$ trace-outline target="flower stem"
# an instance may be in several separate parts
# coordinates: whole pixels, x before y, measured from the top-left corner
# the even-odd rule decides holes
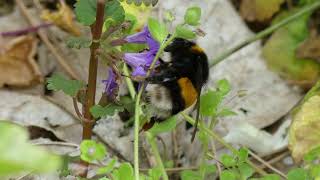
[[[218,135],[209,129],[205,127],[201,124],[200,125],[200,129],[201,131],[205,131],[208,134],[214,139],[220,143],[228,149],[234,154],[237,154],[238,151],[236,149],[226,142]],[[248,160],[246,161],[253,169],[254,167],[255,171],[262,175],[266,175],[266,172],[261,169],[252,163],[252,162]],[[189,116],[182,112],[181,114],[186,120],[188,122],[193,125],[194,125],[195,121],[193,118]]]
[[[98,41],[100,39],[102,31],[103,22],[104,14],[105,0],[98,0],[97,3],[96,20],[96,24],[92,25],[91,30],[93,41],[90,47],[90,51],[91,53],[90,58],[89,67],[88,86],[86,94],[86,98],[84,108],[84,112],[83,131],[82,138],[83,140],[87,139],[91,139],[92,135],[92,128],[94,124],[94,119],[91,114],[90,112],[90,108],[95,105],[96,84],[98,63],[97,50],[98,49],[100,45]],[[88,167],[88,163],[82,163],[85,165]],[[84,175],[84,178],[87,174],[87,170]]]
[[[148,141],[151,146],[151,148],[153,152],[153,154],[155,157],[157,164],[161,171],[163,180],[167,180],[169,179],[165,169],[159,153],[158,148],[155,137],[150,133],[148,132],[146,132],[146,136]]]
[[[36,32],[40,29],[43,28],[47,28],[53,25],[52,23],[45,23],[35,26],[33,26],[26,28],[18,30],[13,31],[1,32],[0,31],[0,36],[6,37],[11,36],[19,36],[34,32]]]
[[[134,99],[136,95],[136,92],[132,81],[129,77],[125,77],[125,79],[130,95],[132,99]],[[123,72],[125,76],[129,76],[129,72],[128,68],[126,64],[124,64],[123,67]]]
[[[135,107],[134,126],[134,164],[135,180],[139,180],[139,139],[140,115],[141,112],[140,101],[142,94],[147,84],[144,82],[143,82],[138,92],[138,95],[136,96]],[[164,49],[168,44],[172,42],[175,37],[175,34],[173,34],[169,39],[165,41],[161,44],[159,49],[155,57],[152,62],[148,71],[147,72],[146,77],[149,77],[156,63]]]
[[[303,8],[294,14],[273,25],[268,28],[245,40],[234,47],[224,52],[220,55],[211,61],[210,62],[210,67],[214,66],[221,62],[228,57],[234,53],[240,50],[250,44],[272,33],[276,30],[294,20],[309,12],[310,12],[320,7],[320,1],[316,1],[316,2]]]

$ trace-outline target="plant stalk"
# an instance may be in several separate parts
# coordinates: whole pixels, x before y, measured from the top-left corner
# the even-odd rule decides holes
[[[141,112],[140,101],[142,94],[147,84],[144,82],[143,82],[140,88],[136,97],[135,106],[134,126],[134,164],[135,180],[139,180],[140,176],[139,175],[139,139],[140,115]],[[153,70],[157,60],[158,60],[165,47],[175,38],[175,34],[173,34],[170,38],[161,44],[159,49],[155,57],[152,62],[148,71],[147,72],[146,77],[149,77],[152,71]]]
[[[96,84],[97,78],[98,59],[97,54],[97,49],[98,49],[100,45],[99,40],[101,36],[102,31],[104,14],[105,0],[98,0],[97,3],[96,20],[95,24],[91,26],[92,39],[93,39],[92,43],[90,47],[90,53],[91,53],[90,57],[89,68],[88,85],[86,94],[86,98],[84,106],[84,112],[83,129],[82,140],[89,139],[91,139],[92,135],[92,129],[95,121],[90,112],[90,108],[95,105]],[[88,168],[88,163],[83,162],[83,164],[87,166]],[[87,174],[87,170],[84,175],[85,177]]]
[[[250,44],[260,39],[265,37],[281,27],[296,19],[307,13],[311,12],[316,9],[320,7],[320,1],[317,1],[312,4],[305,7],[300,10],[296,13],[287,18],[286,18],[279,22],[273,25],[251,37],[245,40],[234,47],[224,52],[216,58],[210,61],[209,63],[210,67],[214,66],[221,62],[228,57],[234,53],[245,47]]]
[[[148,132],[146,132],[146,136],[148,141],[151,146],[151,148],[153,152],[153,154],[155,157],[157,164],[161,171],[163,180],[167,180],[169,179],[164,166],[159,152],[158,149],[158,148],[155,137],[150,133]]]

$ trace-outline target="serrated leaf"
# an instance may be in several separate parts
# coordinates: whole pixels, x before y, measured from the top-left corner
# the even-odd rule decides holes
[[[201,174],[200,176],[199,172],[190,170],[186,170],[182,171],[180,175],[181,179],[182,180],[201,180]]]
[[[71,38],[67,39],[67,43],[66,41],[67,47],[72,48],[80,49],[81,48],[87,48],[91,46],[92,42],[90,39],[83,37],[69,37]]]
[[[78,21],[84,25],[88,25],[87,26],[91,25],[95,22],[96,18],[97,0],[82,0],[77,2],[75,5],[75,13]],[[123,22],[125,15],[124,10],[119,1],[115,0],[111,0],[106,3],[104,9],[105,13],[104,20],[109,18],[113,19],[116,24]]]
[[[310,168],[310,174],[312,178],[319,178],[320,176],[320,165],[315,164],[317,165],[312,165]]]
[[[91,25],[95,22],[96,18],[96,0],[79,0],[81,1],[77,1],[75,5],[75,12],[77,20],[84,25],[88,25],[87,26]]]
[[[77,80],[69,80],[67,79],[63,76],[59,74],[55,74],[48,78],[47,81],[47,88],[50,90],[58,91],[61,90],[66,94],[70,96],[75,97],[80,89],[84,87],[86,85],[82,82]]]
[[[225,167],[232,167],[236,165],[236,160],[234,159],[235,158],[227,154],[223,154],[220,159],[222,163]]]
[[[98,161],[103,160],[106,155],[107,152],[105,147],[104,145],[93,140],[83,140],[80,145],[80,149],[81,153],[80,157],[82,160],[90,163],[97,160]]]
[[[198,7],[191,7],[189,8],[188,8],[185,14],[184,19],[185,23],[186,23],[192,26],[196,26],[199,25],[199,21],[201,16],[201,9]]]
[[[102,167],[97,170],[97,174],[107,174],[112,171],[115,166],[115,165],[117,161],[116,159],[111,159],[106,166]]]
[[[121,112],[125,109],[121,106],[113,104],[108,104],[107,106],[103,107],[100,105],[96,105],[90,108],[90,112],[94,118],[99,118],[109,116],[113,116],[116,111]]]
[[[306,171],[307,170],[305,170],[301,168],[295,168],[297,169],[293,169],[289,171],[287,176],[288,178],[288,180],[306,180],[308,179],[308,175]]]
[[[306,154],[305,153],[304,160],[305,161],[311,163],[313,161],[319,158],[320,156],[320,147],[317,147],[313,149]]]
[[[210,165],[205,165],[205,170],[206,174],[212,174],[216,173],[217,170],[216,165],[212,164],[208,164]]]
[[[166,24],[161,23],[157,20],[153,18],[149,18],[148,21],[148,28],[153,38],[157,40],[160,44],[166,39],[168,35],[168,31],[165,25]]]
[[[246,163],[242,163],[238,164],[238,167],[240,174],[242,178],[246,179],[252,176],[254,172],[254,171],[251,167],[251,166]]]
[[[281,179],[279,175],[273,174],[270,174],[266,175],[264,177],[260,178],[250,178],[250,180],[280,180]]]
[[[176,28],[176,36],[181,38],[188,39],[193,39],[197,36],[196,35],[194,32],[187,28],[181,25],[178,25]]]
[[[11,175],[16,175],[22,172],[34,172],[34,173],[55,171],[62,166],[62,159],[58,156],[50,153],[41,148],[28,143],[28,135],[25,129],[24,130],[21,126],[17,126],[11,123],[2,121],[0,124],[0,135],[1,139],[0,146],[0,176]]]
[[[148,174],[151,179],[152,180],[157,180],[161,179],[162,173],[160,168],[155,167],[155,168],[150,169],[148,172]]]
[[[177,121],[176,116],[173,116],[168,119],[160,123],[155,123],[155,125],[149,130],[147,131],[149,132],[154,136],[159,134],[160,133],[168,132],[175,128],[176,127],[176,123]]]
[[[237,174],[236,176],[235,172],[229,170],[225,170],[223,171],[222,171],[220,176],[220,180],[237,180]]]

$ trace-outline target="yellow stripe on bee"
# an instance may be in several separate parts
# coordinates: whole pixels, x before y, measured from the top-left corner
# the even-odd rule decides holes
[[[190,106],[196,101],[198,93],[197,92],[195,88],[189,78],[183,77],[185,78],[181,78],[178,80],[178,84],[181,90],[181,95],[185,103],[185,108],[186,108]]]
[[[202,48],[197,45],[195,45],[191,47],[191,50],[197,53],[203,53],[204,51]]]

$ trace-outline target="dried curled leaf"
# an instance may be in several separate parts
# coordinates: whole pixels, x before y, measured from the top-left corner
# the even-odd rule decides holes
[[[311,150],[320,145],[320,136],[319,132],[320,124],[320,93],[319,91],[320,83],[318,82],[305,98],[299,108],[297,108],[293,115],[293,121],[289,131],[289,148],[295,161],[299,162],[302,160],[303,156]]]
[[[37,40],[29,36],[24,36],[15,39],[10,42],[4,49],[4,50],[0,52],[0,87],[7,85],[17,87],[21,87],[30,86],[43,81],[43,78],[40,71],[38,66],[35,61],[34,57],[36,50]]]
[[[258,21],[262,22],[271,18],[275,13],[279,11],[280,7],[280,5],[285,1],[283,0],[243,0],[241,3],[240,8],[240,12],[242,16],[245,19],[249,21]]]
[[[75,36],[80,36],[81,34],[81,33],[78,26],[74,23],[73,19],[74,15],[71,9],[64,3],[58,5],[58,10],[53,12],[51,12],[48,10],[44,10],[41,15],[41,18],[47,21],[49,21],[53,23],[57,26],[66,31],[74,35]]]

